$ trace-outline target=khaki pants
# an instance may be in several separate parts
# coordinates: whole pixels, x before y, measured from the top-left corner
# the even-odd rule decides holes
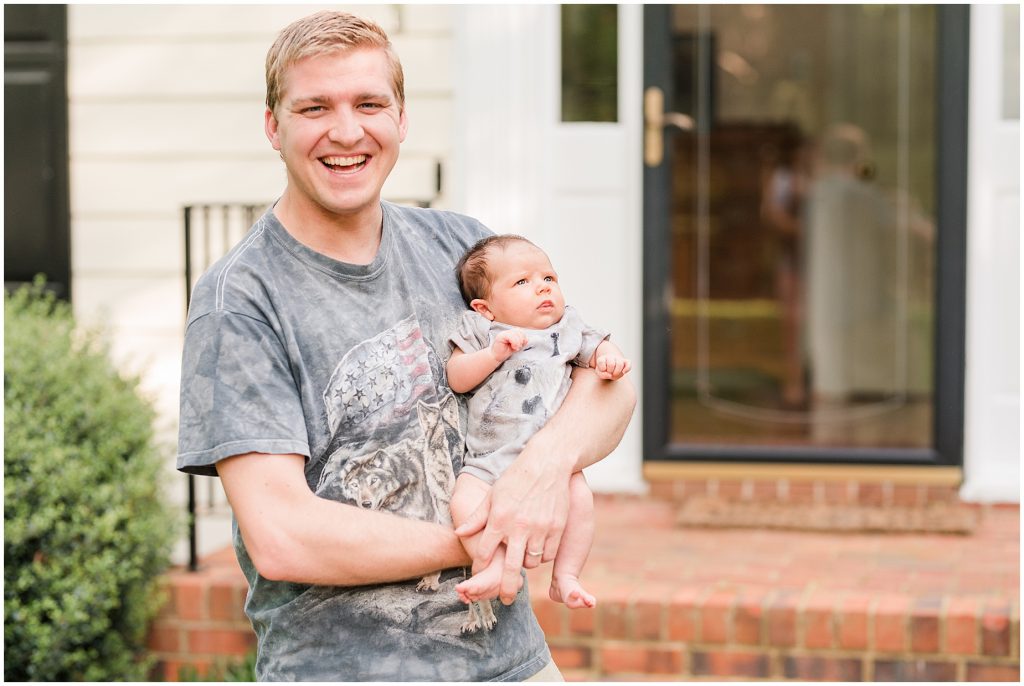
[[[549,661],[549,663],[539,672],[525,680],[527,682],[565,682],[564,678],[553,661]]]

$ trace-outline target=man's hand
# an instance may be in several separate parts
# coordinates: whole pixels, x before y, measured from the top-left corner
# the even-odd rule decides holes
[[[568,512],[568,484],[574,461],[547,453],[541,441],[531,441],[517,459],[494,484],[487,496],[465,523],[456,530],[457,536],[464,537],[482,530],[473,565],[487,566],[500,543],[506,544],[505,561],[498,598],[505,604],[511,604],[522,585],[521,569],[534,567],[553,560],[558,549]]]
[[[512,329],[499,333],[491,345],[491,351],[496,360],[499,364],[505,362],[513,353],[522,349],[527,343],[527,337],[520,329]]]
[[[631,362],[620,355],[609,354],[600,356],[596,360],[595,369],[599,378],[606,380],[616,380],[622,377],[631,370]]]
[[[540,431],[532,437],[518,457],[492,487],[491,492],[455,533],[462,538],[482,531],[473,564],[487,565],[501,541],[507,543],[505,563],[499,596],[503,603],[510,604],[521,586],[521,567],[531,568],[554,559],[558,549],[568,512],[569,480],[572,474],[602,459],[612,451],[622,437],[636,402],[635,390],[627,378],[610,385],[599,378],[595,369],[576,367],[572,373],[573,383],[561,407]]]

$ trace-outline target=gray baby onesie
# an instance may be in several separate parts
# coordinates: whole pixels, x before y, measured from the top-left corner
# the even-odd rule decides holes
[[[609,337],[608,333],[589,327],[572,307],[567,306],[561,321],[543,330],[527,329],[490,321],[475,311],[466,311],[450,341],[466,354],[489,347],[500,332],[519,328],[528,338],[527,345],[499,366],[482,384],[472,391],[468,401],[469,416],[466,443],[467,451],[462,471],[491,484],[502,474],[522,450],[526,443],[560,406],[571,384],[571,364],[587,367],[599,344]]]

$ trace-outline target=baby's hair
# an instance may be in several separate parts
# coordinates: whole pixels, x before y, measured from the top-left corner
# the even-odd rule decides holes
[[[461,293],[467,305],[473,300],[479,298],[485,298],[489,293],[491,282],[487,269],[487,258],[492,248],[505,248],[510,244],[516,242],[523,242],[531,245],[535,245],[523,236],[512,234],[501,234],[487,237],[478,241],[462,256],[456,267],[456,275]]]

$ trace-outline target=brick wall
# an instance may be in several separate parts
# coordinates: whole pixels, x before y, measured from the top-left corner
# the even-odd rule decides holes
[[[708,496],[737,501],[798,504],[916,507],[937,503],[950,503],[958,500],[957,487],[922,484],[910,484],[885,481],[859,481],[851,479],[835,480],[820,479],[814,480],[781,478],[775,479],[704,478],[651,481],[651,497],[680,502],[695,496]]]
[[[1016,603],[994,604],[963,598],[910,599],[898,594],[777,590],[746,594],[706,587],[604,589],[597,609],[572,611],[547,599],[547,567],[530,572],[533,605],[557,663],[569,680],[633,680],[734,679],[878,681],[1018,681],[1019,671],[1019,608]],[[229,549],[206,559],[197,574],[175,569],[164,578],[169,601],[150,632],[149,646],[159,661],[153,678],[177,680],[183,666],[194,666],[201,677],[252,650],[256,640],[242,609],[247,586]]]
[[[969,602],[908,603],[902,596],[841,595],[774,591],[756,595],[744,595],[722,590],[682,588],[668,598],[656,590],[635,589],[622,599],[610,599],[594,610],[571,610],[536,596],[533,603],[556,660],[569,680],[679,680],[695,678],[734,679],[877,681],[1017,681],[1019,673],[1019,618],[1011,606],[989,606]]]
[[[156,680],[178,681],[184,668],[193,667],[202,678],[232,662],[240,661],[256,646],[255,635],[243,609],[247,585],[234,557],[233,551],[229,548],[204,559],[202,569],[194,574],[180,568],[173,570],[164,577],[163,584],[168,600],[150,630],[148,645],[157,662],[152,677]]]

